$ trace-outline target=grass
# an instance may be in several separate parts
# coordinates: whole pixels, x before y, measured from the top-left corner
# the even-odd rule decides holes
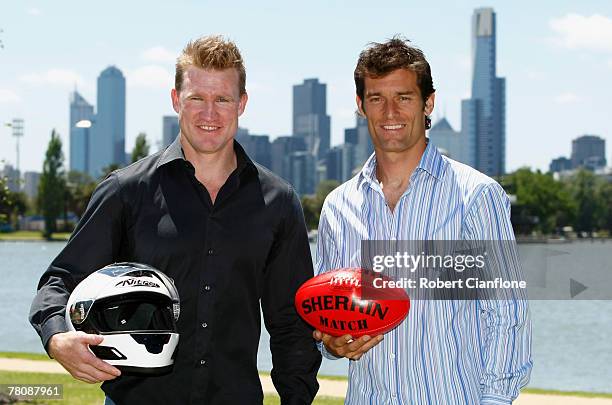
[[[15,232],[0,233],[0,240],[11,241],[29,241],[46,240],[42,235],[41,231],[13,231]],[[71,233],[62,232],[60,233],[53,233],[51,236],[51,240],[56,241],[65,241],[69,239]]]
[[[67,375],[55,374],[31,373],[12,372],[0,371],[0,382],[3,384],[18,383],[22,384],[51,383],[55,383],[64,384],[64,397],[66,402],[62,402],[63,405],[95,403],[99,405],[102,401],[103,395],[100,390],[98,385],[92,385],[80,382]],[[526,393],[543,395],[570,396],[589,398],[605,398],[612,399],[612,393],[594,393],[578,391],[561,391],[532,388],[528,388],[521,391]],[[0,352],[0,358],[11,358],[33,360],[45,360],[50,361],[49,357],[45,354],[17,352]],[[339,405],[345,403],[342,398],[320,397],[313,403],[319,405]],[[280,404],[280,397],[271,394],[265,396],[264,405],[275,405]],[[341,376],[331,376],[319,375],[319,379],[342,381],[346,381],[348,378]],[[259,372],[263,375],[270,375],[266,372]]]
[[[100,388],[100,384],[89,384],[75,380],[70,375],[57,374],[16,372],[0,371],[0,381],[4,384],[63,384],[63,400],[61,400],[61,405],[99,405],[103,403],[104,395]],[[340,405],[345,402],[342,398],[321,397],[316,399],[313,403],[319,405]],[[277,395],[267,394],[264,398],[264,405],[280,405],[280,399]],[[31,400],[27,402],[18,402],[15,404],[43,404],[56,403],[56,401],[44,400],[31,401]]]

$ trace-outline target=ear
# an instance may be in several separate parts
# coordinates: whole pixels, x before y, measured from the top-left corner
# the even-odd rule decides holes
[[[356,96],[357,112],[362,118],[366,118],[365,110],[363,108],[363,102],[361,98],[357,95]]]
[[[248,95],[249,94],[245,93],[240,96],[240,98],[238,108],[238,116],[241,116],[243,113],[245,109],[248,99]]]
[[[174,109],[176,113],[179,113],[180,112],[179,103],[179,95],[176,89],[172,89],[171,92],[171,96],[173,108]]]
[[[425,103],[424,109],[425,115],[429,115],[433,112],[435,99],[435,92],[428,97],[428,98]]]

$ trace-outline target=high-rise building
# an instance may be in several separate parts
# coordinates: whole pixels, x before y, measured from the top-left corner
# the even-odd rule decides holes
[[[605,139],[599,137],[594,135],[584,135],[577,138],[572,141],[572,150],[571,157],[572,167],[575,168],[583,167],[591,170],[595,170],[606,166],[605,149]]]
[[[175,115],[171,116],[163,116],[162,140],[162,148],[164,148],[172,143],[178,134],[179,134],[180,130],[178,119],[179,118]]]
[[[271,170],[288,181],[291,181],[290,159],[289,158],[292,153],[302,151],[306,151],[306,145],[304,139],[300,137],[288,136],[280,136],[275,138],[271,145]]]
[[[251,159],[264,166],[271,169],[271,146],[268,135],[259,135],[249,134],[248,130],[243,128],[238,128],[235,138],[240,144]]]
[[[89,129],[82,128],[75,125],[82,120],[94,121],[94,107],[86,101],[82,95],[75,90],[70,96],[69,133],[70,131],[70,170],[80,171],[85,173],[89,171]]]
[[[566,157],[558,157],[560,158],[553,159],[550,164],[549,167],[549,171],[553,173],[555,173],[567,171],[572,169],[572,165],[571,160]]]
[[[0,172],[0,177],[4,177],[6,180],[6,187],[12,192],[19,192],[21,188],[20,179],[20,171],[11,165],[6,163],[3,168]]]
[[[38,192],[38,188],[40,181],[41,173],[28,171],[24,173],[24,183],[23,190],[26,195],[32,200],[36,199]]]
[[[303,84],[293,85],[293,135],[301,137],[305,139],[309,152],[313,154],[318,159],[324,158],[330,146],[330,117],[326,111],[326,84],[320,83],[315,77],[314,79],[305,79]]]
[[[496,76],[496,15],[492,8],[479,8],[474,11],[472,19],[472,90],[471,99],[465,101],[462,105],[462,124],[466,131],[464,134],[470,144],[474,144],[474,167],[487,175],[497,176],[505,173],[505,79]]]
[[[438,148],[440,152],[453,159],[467,164],[467,150],[468,144],[460,132],[454,130],[446,118],[442,118],[434,124],[428,133],[429,141]]]
[[[126,100],[125,79],[121,71],[116,66],[110,66],[101,72],[97,81],[97,112],[94,125],[91,129],[89,144],[89,172],[95,179],[100,175],[105,167],[113,163],[121,165],[126,163],[125,140]]]

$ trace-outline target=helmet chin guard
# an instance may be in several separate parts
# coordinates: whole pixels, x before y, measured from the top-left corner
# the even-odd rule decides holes
[[[180,313],[180,299],[173,280],[160,271],[150,266],[137,263],[115,263],[93,273],[79,283],[69,298],[66,310],[66,321],[70,330],[102,335],[104,339],[99,345],[90,346],[90,350],[99,358],[120,369],[123,373],[135,375],[159,375],[171,372],[179,339],[176,323]]]

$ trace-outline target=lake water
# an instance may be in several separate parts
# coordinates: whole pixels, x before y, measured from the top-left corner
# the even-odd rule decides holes
[[[533,351],[534,365],[530,387],[571,391],[612,392],[612,300],[531,301],[533,321]],[[30,305],[40,275],[65,244],[60,242],[0,242],[0,351],[43,352],[39,339],[27,320]],[[564,245],[563,249],[571,252],[574,257],[580,257],[584,268],[612,263],[612,241],[599,245],[576,243]],[[258,361],[260,370],[271,370],[271,359],[268,348],[268,336],[264,329],[261,339]],[[320,373],[328,375],[346,375],[347,362],[342,360],[332,361],[324,359]],[[526,249],[538,249],[537,245],[529,245]]]

